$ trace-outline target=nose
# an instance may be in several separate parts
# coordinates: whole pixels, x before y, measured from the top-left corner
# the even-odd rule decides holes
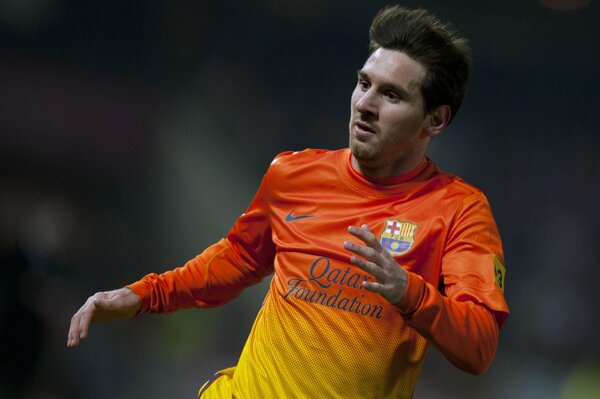
[[[378,112],[376,104],[375,94],[372,89],[360,93],[355,104],[357,111],[362,114],[370,114],[376,117]]]

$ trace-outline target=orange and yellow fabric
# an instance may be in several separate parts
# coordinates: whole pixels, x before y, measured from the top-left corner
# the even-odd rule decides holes
[[[250,207],[236,222],[227,236],[181,267],[160,275],[150,274],[129,287],[142,298],[142,312],[172,312],[182,308],[217,306],[233,299],[245,288],[272,274],[270,286],[237,365],[205,390],[202,399],[217,397],[254,398],[410,398],[414,391],[428,344],[432,343],[455,365],[469,372],[480,373],[487,368],[495,354],[499,330],[509,313],[503,294],[505,273],[501,240],[487,200],[481,192],[454,175],[441,171],[427,158],[409,174],[385,179],[370,179],[352,169],[350,150],[335,151],[317,150],[281,153],[271,164]],[[353,240],[346,228],[365,224],[380,238],[381,244],[409,274],[408,288],[400,304],[391,304],[380,296],[362,288],[361,283],[374,278],[350,264],[350,253],[343,248],[343,240]]]

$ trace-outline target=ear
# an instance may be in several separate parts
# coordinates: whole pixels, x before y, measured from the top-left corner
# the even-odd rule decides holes
[[[451,117],[451,111],[450,106],[446,105],[442,105],[429,112],[427,116],[426,125],[426,129],[431,137],[433,137],[441,133],[445,129],[449,122]]]

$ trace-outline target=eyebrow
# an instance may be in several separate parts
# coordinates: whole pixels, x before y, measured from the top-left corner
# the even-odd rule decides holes
[[[393,83],[389,82],[385,82],[379,86],[384,90],[389,89],[390,89],[407,98],[408,98],[412,97],[408,91],[402,87]],[[370,77],[369,76],[366,72],[361,69],[360,68],[357,72],[358,77],[371,81]]]

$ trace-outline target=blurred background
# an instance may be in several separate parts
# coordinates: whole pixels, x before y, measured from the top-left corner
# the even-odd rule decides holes
[[[89,340],[76,350],[65,350],[69,318],[93,292],[120,287],[145,275],[179,266],[225,234],[249,203],[271,159],[282,150],[346,147],[350,95],[368,50],[368,30],[372,17],[387,1],[280,0],[248,1],[149,1],[1,0],[0,5],[0,385],[0,398],[193,398],[198,388],[215,370],[235,364],[268,285],[267,281],[246,291],[242,297],[219,309],[186,311],[167,316],[146,315],[135,320],[94,325]],[[600,217],[598,101],[600,48],[600,1],[590,0],[556,1],[515,0],[491,1],[401,1],[408,7],[422,6],[455,25],[472,43],[475,69],[463,108],[446,132],[432,142],[430,157],[444,169],[458,174],[488,194],[504,241],[507,271],[506,296],[512,312],[502,332],[495,362],[484,376],[474,377],[455,369],[434,349],[429,350],[415,398],[600,398],[600,358],[598,304]]]

